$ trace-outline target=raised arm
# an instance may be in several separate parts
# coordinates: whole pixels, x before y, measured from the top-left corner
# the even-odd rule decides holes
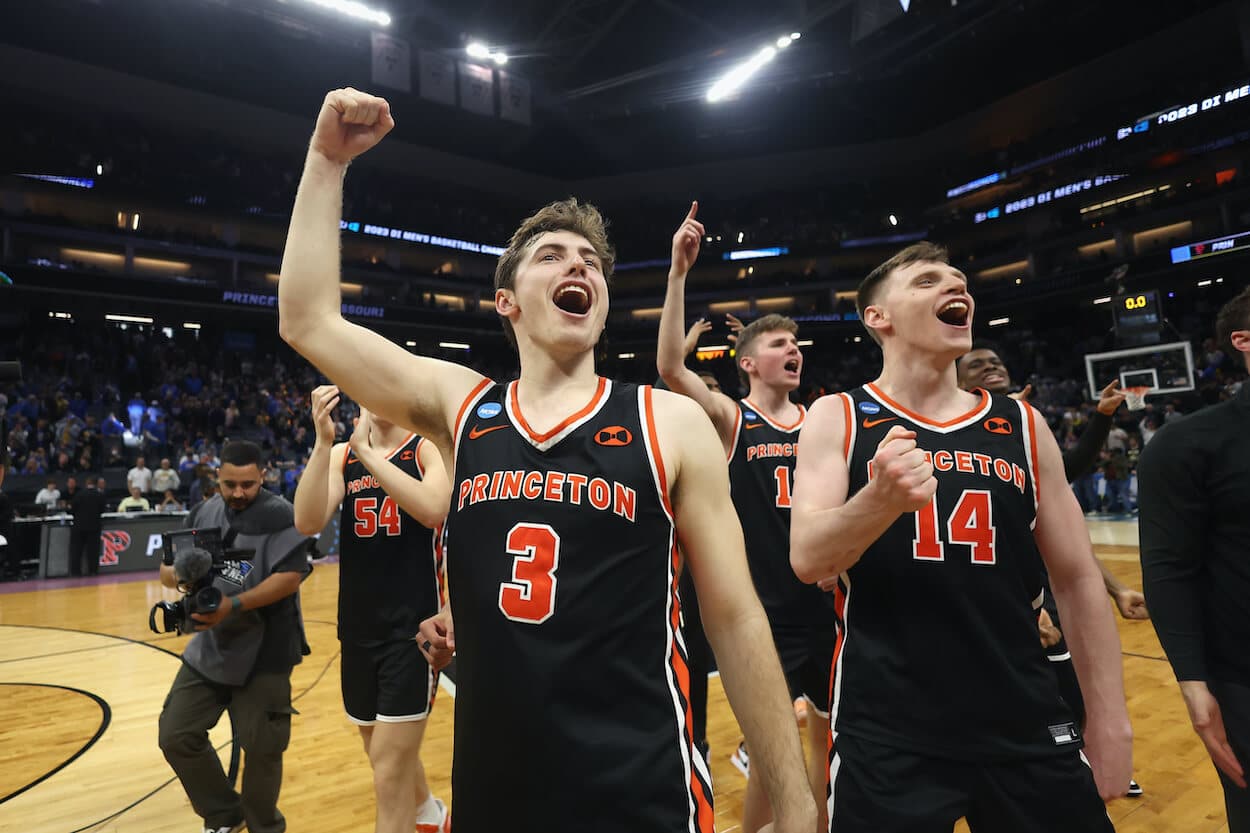
[[[345,489],[341,472],[347,451],[346,443],[334,444],[335,430],[332,413],[339,400],[339,389],[331,384],[315,388],[310,396],[316,436],[315,444],[298,484],[294,498],[294,510],[295,526],[301,534],[312,536],[323,530],[343,498]]]
[[[657,349],[657,368],[661,376],[672,391],[694,399],[711,419],[726,453],[733,440],[733,432],[737,409],[732,400],[721,393],[710,391],[696,373],[687,367],[684,330],[684,297],[686,276],[697,257],[705,228],[695,219],[699,203],[693,202],[689,213],[673,237],[672,257],[666,294],[660,321]]]
[[[875,477],[848,501],[849,473],[846,456],[847,421],[852,418],[846,398],[834,394],[817,400],[807,414],[799,439],[800,453],[796,462],[791,521],[791,564],[799,580],[811,583],[843,573],[857,562],[864,552],[902,513],[921,510],[932,498],[938,486],[931,467],[915,444],[915,433],[899,427],[892,428],[878,448],[873,460]]]
[[[433,528],[442,523],[448,513],[451,489],[439,449],[426,439],[420,442],[417,451],[419,464],[423,472],[422,479],[413,478],[389,460],[386,455],[392,450],[377,446],[372,436],[373,424],[369,410],[362,408],[359,420],[350,440],[350,445],[368,471],[374,475],[385,492],[407,513],[426,527]]]
[[[349,88],[331,91],[322,103],[292,214],[279,281],[279,324],[281,337],[354,399],[392,422],[414,429],[444,448],[449,447],[457,408],[483,377],[460,365],[412,355],[375,332],[346,321],[341,314],[339,229],[345,172],[350,161],[379,142],[394,125],[386,100]]]
[[[816,810],[806,776],[801,747],[786,686],[765,613],[756,594],[747,565],[741,527],[730,500],[727,467],[718,452],[718,441],[707,419],[693,403],[659,390],[654,393],[654,409],[679,537],[696,589],[705,630],[716,657],[725,690],[752,753],[752,777],[760,777],[773,809],[776,831],[811,831],[817,828]]]
[[[1031,422],[1043,429],[1033,433],[1037,441],[1037,483],[1038,505],[1034,536],[1047,569],[1086,706],[1086,752],[1101,795],[1105,800],[1126,794],[1131,777],[1132,732],[1125,701],[1119,640],[1112,615],[1105,600],[1103,581],[1094,558],[1082,511],[1064,476],[1064,466],[1058,446],[1040,414],[1033,412]]]

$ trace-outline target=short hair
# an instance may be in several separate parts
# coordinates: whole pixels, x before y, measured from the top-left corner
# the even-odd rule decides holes
[[[974,340],[967,353],[962,355],[956,359],[956,365],[957,369],[962,360],[971,352],[981,350],[987,350],[995,353],[1002,361],[1003,357],[1003,353],[997,343],[987,340]]]
[[[260,447],[255,443],[244,440],[230,440],[223,446],[220,459],[222,463],[240,467],[255,465],[261,469],[262,453]]]
[[[1237,352],[1231,341],[1232,333],[1239,330],[1250,330],[1250,285],[1223,306],[1217,315],[1216,324],[1217,339],[1220,346],[1225,347]]]
[[[895,254],[872,270],[859,284],[856,295],[856,308],[862,322],[866,308],[874,303],[879,286],[896,270],[918,262],[932,262],[949,264],[949,255],[944,246],[927,241],[920,241],[905,248]],[[876,332],[864,324],[871,338],[879,344],[880,340]]]
[[[588,241],[601,260],[605,281],[612,277],[615,261],[615,252],[608,239],[605,220],[599,210],[592,204],[579,202],[574,196],[563,200],[550,203],[525,219],[512,235],[507,248],[497,262],[494,283],[494,289],[513,289],[517,272],[527,247],[536,237],[548,232],[567,231],[580,235]],[[516,338],[511,321],[504,317],[502,324],[509,343],[516,348]]]
[[[750,323],[739,332],[736,343],[736,359],[740,360],[744,355],[751,355],[750,348],[755,340],[765,333],[781,330],[797,335],[798,325],[792,318],[775,313],[770,313]],[[736,360],[735,364],[741,381],[744,386],[749,386],[749,376]]]

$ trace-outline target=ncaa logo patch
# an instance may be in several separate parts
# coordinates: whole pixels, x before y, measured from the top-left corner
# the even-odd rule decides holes
[[[876,415],[881,411],[881,407],[875,403],[866,401],[858,403],[858,407],[861,412],[868,415]]]
[[[984,421],[983,426],[988,432],[1003,435],[1009,435],[1013,433],[1013,427],[1010,421],[1001,417],[992,417]]]
[[[744,417],[746,421],[751,421],[759,419],[758,415],[750,410],[744,412]]]
[[[482,419],[489,419],[498,415],[502,409],[502,404],[495,402],[488,402],[479,406],[476,412],[477,416]]]

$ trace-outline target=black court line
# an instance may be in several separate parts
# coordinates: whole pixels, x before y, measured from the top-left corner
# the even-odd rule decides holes
[[[96,700],[105,712],[105,719],[94,737],[72,757],[19,790],[0,799],[0,804],[48,779],[80,756],[101,737],[111,719],[111,713],[106,702],[94,694],[63,686],[27,683],[0,683],[0,685],[43,685],[47,687],[62,688],[84,694]],[[87,630],[57,626],[8,623],[0,627],[18,627],[79,633],[105,637],[150,648],[170,655],[181,660],[181,655],[152,642],[172,640],[178,637],[158,637],[150,641]],[[176,776],[170,778],[139,798],[119,810],[75,830],[70,833],[82,833],[116,819],[177,781]],[[292,702],[309,693],[322,679],[342,652],[336,651],[310,685],[292,698]],[[29,657],[27,659],[98,650],[104,648],[86,648]],[[337,623],[320,620],[305,620],[305,624],[311,624],[332,626]],[[219,752],[233,742],[233,738],[214,748]],[[235,749],[231,761],[237,753]]]
[[[0,805],[12,799],[51,777],[77,759],[95,744],[103,734],[111,722],[111,710],[107,702],[94,693],[73,687],[39,683],[16,683],[0,682],[0,685],[19,686],[31,686],[64,690],[85,696],[95,701],[101,710],[102,716],[100,724],[93,736],[78,750],[74,754],[58,765],[24,786],[9,794],[0,798]]]
[[[1142,654],[1132,652],[1122,651],[1122,656],[1138,658],[1160,662],[1167,662],[1166,657],[1161,657]]]

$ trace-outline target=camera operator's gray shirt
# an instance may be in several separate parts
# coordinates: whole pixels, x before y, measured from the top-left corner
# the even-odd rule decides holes
[[[257,498],[247,509],[237,512],[230,510],[219,494],[201,504],[188,516],[184,525],[188,528],[219,527],[225,539],[232,527],[238,535],[231,544],[232,549],[254,549],[256,553],[244,560],[227,562],[212,582],[226,597],[222,604],[230,604],[229,597],[257,586],[274,572],[276,567],[305,574],[309,571],[304,546],[308,539],[294,528],[293,509],[289,502],[262,489]],[[232,614],[213,628],[196,633],[184,649],[183,659],[190,667],[210,680],[226,685],[240,686],[246,683],[253,671],[264,642],[268,617],[262,612],[269,609],[255,609]],[[295,623],[302,644],[302,620],[298,612],[298,594],[268,607],[289,604],[295,606]],[[297,652],[290,665],[300,661]]]

